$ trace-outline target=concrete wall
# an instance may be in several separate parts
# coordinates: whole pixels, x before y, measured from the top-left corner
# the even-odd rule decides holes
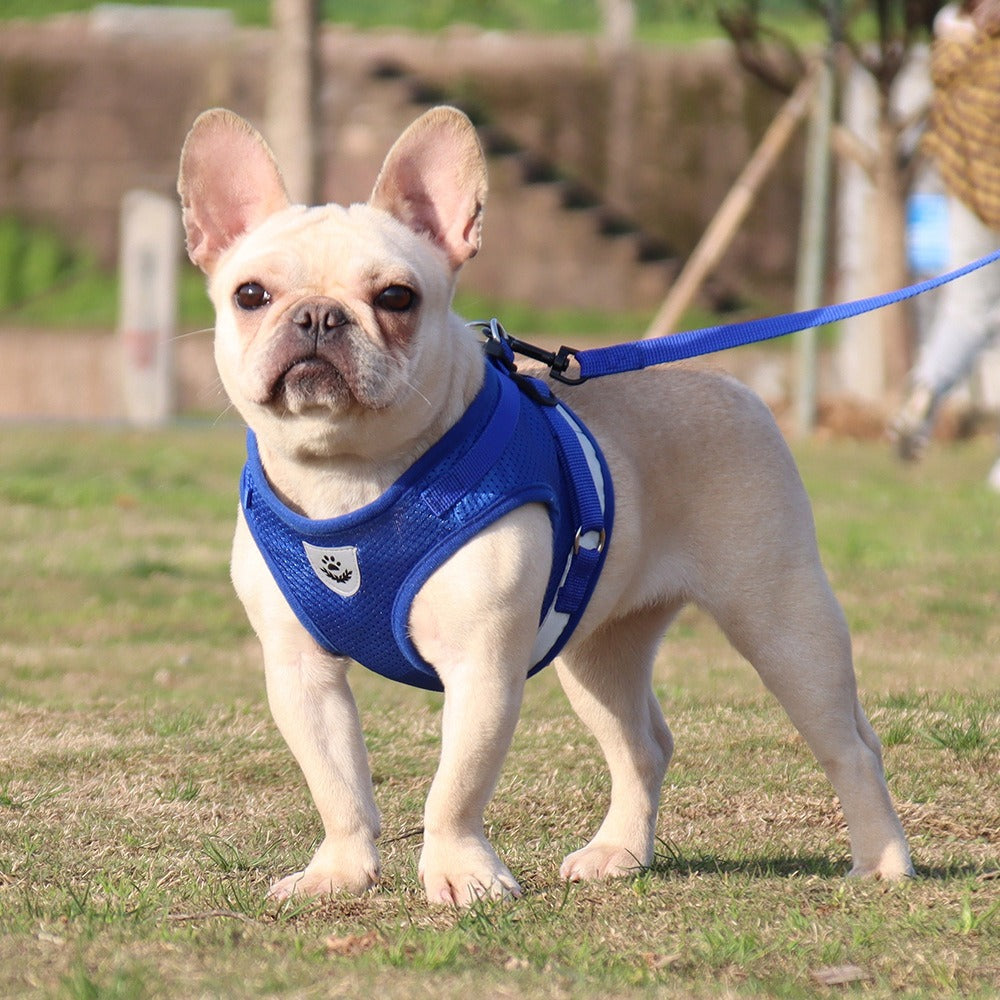
[[[606,189],[609,88],[605,61],[594,40],[576,37],[534,38],[462,32],[433,36],[388,33],[364,35],[328,28],[323,36],[323,144],[326,154],[324,196],[334,201],[365,199],[380,160],[396,135],[435,96],[480,109],[484,120],[520,147],[520,155],[495,161],[484,252],[465,279],[485,293],[543,303],[624,308],[655,303],[720,202],[777,107],[777,100],[739,72],[727,47],[717,43],[685,50],[642,49],[636,57],[637,97],[631,174],[624,182],[629,204],[614,207],[639,221],[645,244],[633,233],[613,240],[601,237],[603,209],[560,212],[566,186],[550,185],[549,194],[527,195],[521,182],[526,163],[542,161],[599,196]],[[193,116],[208,105],[225,104],[261,123],[269,50],[268,31],[227,29],[215,19],[176,22],[151,8],[148,23],[134,17],[125,25],[108,16],[67,16],[39,24],[11,22],[0,33],[0,210],[54,225],[66,236],[94,248],[109,265],[116,260],[119,204],[131,187],[172,194],[179,148]],[[784,298],[790,283],[799,208],[800,156],[793,151],[780,167],[713,281],[715,298]],[[651,237],[676,263],[625,273]],[[417,81],[437,89],[432,96]]]
[[[76,330],[56,331],[5,326],[0,329],[0,419],[123,420],[126,411],[122,371],[123,358],[119,341],[113,332],[105,330]],[[177,412],[218,417],[229,405],[216,373],[210,333],[184,336],[173,344]]]

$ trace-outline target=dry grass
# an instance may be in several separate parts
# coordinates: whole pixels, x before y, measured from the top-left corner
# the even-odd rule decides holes
[[[373,896],[276,909],[264,900],[269,880],[304,863],[317,841],[318,822],[303,781],[268,716],[256,648],[229,587],[225,562],[241,445],[238,430],[187,428],[145,438],[116,431],[4,429],[0,448],[0,996],[73,998],[248,997],[496,997],[807,997],[845,990],[871,996],[995,996],[1000,988],[1000,795],[997,790],[1000,653],[998,500],[979,486],[992,454],[988,441],[935,450],[923,467],[899,469],[881,445],[828,441],[799,450],[828,567],[852,623],[866,704],[885,742],[891,786],[910,836],[921,878],[905,885],[845,882],[848,845],[836,803],[805,747],[755,678],[701,614],[686,611],[665,644],[656,683],[679,746],[665,790],[659,857],[652,868],[614,885],[564,887],[557,878],[558,861],[594,830],[608,793],[599,757],[546,672],[532,682],[513,752],[488,820],[492,838],[528,891],[520,903],[455,912],[426,906],[415,875],[422,803],[436,760],[440,700],[360,673],[356,679],[384,821],[385,885]]]

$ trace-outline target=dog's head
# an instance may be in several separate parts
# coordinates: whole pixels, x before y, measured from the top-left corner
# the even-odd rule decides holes
[[[478,251],[486,182],[484,159],[475,131],[466,116],[453,108],[435,108],[409,127],[390,150],[367,205],[307,207],[291,205],[272,153],[257,130],[228,110],[210,110],[196,119],[183,148],[178,185],[190,258],[209,276],[209,292],[216,309],[215,353],[220,375],[232,402],[261,437],[287,452],[322,455],[360,447],[362,436],[374,448],[379,437],[413,434],[416,408],[435,409],[441,401],[434,397],[455,347],[450,303],[457,269]]]

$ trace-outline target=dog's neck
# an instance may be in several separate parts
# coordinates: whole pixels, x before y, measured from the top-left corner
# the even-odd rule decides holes
[[[343,516],[376,500],[463,415],[483,384],[482,348],[465,328],[460,339],[450,338],[453,350],[434,352],[440,356],[423,360],[414,375],[408,397],[389,410],[360,412],[348,436],[351,448],[342,450],[335,442],[303,449],[301,437],[281,434],[273,434],[256,427],[261,461],[271,487],[284,504],[313,520]],[[419,373],[430,373],[430,377],[421,378]]]

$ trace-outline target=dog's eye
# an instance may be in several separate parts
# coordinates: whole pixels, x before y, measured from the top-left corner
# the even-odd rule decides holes
[[[390,285],[378,294],[374,302],[379,308],[394,312],[402,312],[412,308],[417,299],[416,293],[411,289],[402,285]]]
[[[250,311],[261,308],[271,302],[271,295],[259,282],[248,282],[239,286],[234,294],[234,300],[239,309]]]

